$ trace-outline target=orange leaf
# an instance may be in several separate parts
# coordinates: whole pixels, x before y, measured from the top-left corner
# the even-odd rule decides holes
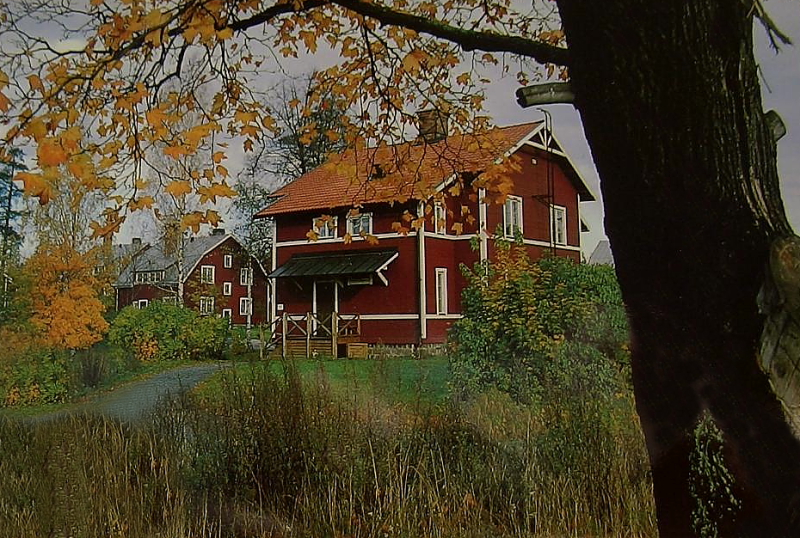
[[[68,156],[64,148],[51,138],[41,141],[37,149],[37,153],[39,164],[42,166],[57,166],[66,162],[68,158]]]
[[[165,186],[165,191],[170,194],[177,197],[183,195],[188,194],[192,192],[192,187],[188,181],[174,181]]]

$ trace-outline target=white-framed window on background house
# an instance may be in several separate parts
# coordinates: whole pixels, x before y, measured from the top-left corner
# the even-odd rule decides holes
[[[551,242],[557,245],[567,245],[567,211],[566,207],[554,205],[550,205],[551,238]]]
[[[227,308],[222,310],[221,317],[226,319],[231,320],[232,316],[232,309]]]
[[[518,232],[523,233],[523,201],[521,197],[509,195],[506,199],[503,210],[504,236],[508,238],[513,238]]]
[[[448,304],[447,297],[448,293],[447,284],[447,268],[435,268],[435,293],[436,315],[448,314]]]
[[[224,268],[232,268],[233,262],[233,256],[230,254],[225,254],[223,257],[223,264]]]
[[[142,309],[146,308],[149,304],[149,300],[147,299],[140,299],[134,303],[136,309]]]
[[[240,300],[240,315],[245,316],[252,314],[252,299],[247,297],[241,297]]]
[[[240,271],[240,285],[245,286],[252,285],[253,281],[253,273],[251,268],[247,267],[243,267]]]
[[[215,276],[215,267],[212,265],[201,265],[201,283],[206,284],[214,284]]]
[[[231,296],[232,294],[232,283],[230,282],[224,282],[223,285],[223,295],[226,296]]]
[[[315,218],[312,223],[313,230],[317,235],[318,240],[333,239],[337,237],[338,221],[337,217],[324,218]]]
[[[199,305],[200,315],[210,315],[214,313],[214,297],[208,296],[200,297]]]
[[[353,237],[358,237],[364,235],[372,235],[372,213],[362,213],[355,216],[349,217],[347,223],[348,233]]]
[[[434,230],[436,234],[445,235],[447,232],[447,226],[446,209],[443,203],[437,201],[434,205]]]

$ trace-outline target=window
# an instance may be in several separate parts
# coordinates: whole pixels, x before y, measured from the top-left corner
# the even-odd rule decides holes
[[[147,307],[149,303],[149,299],[141,299],[139,300],[134,302],[134,307],[138,309],[143,309]]]
[[[214,297],[202,296],[199,301],[200,313],[202,315],[208,315],[213,314],[214,310]]]
[[[224,268],[231,268],[233,263],[233,256],[229,254],[225,254],[223,258],[223,264]]]
[[[144,271],[140,272],[135,272],[135,282],[143,284],[158,282],[164,279],[164,271]]]
[[[436,234],[441,234],[443,235],[447,233],[446,210],[445,206],[441,202],[437,202],[434,206],[434,229]]]
[[[177,305],[178,303],[177,297],[174,295],[167,295],[162,298],[162,302],[168,304],[173,305]]]
[[[253,281],[252,268],[241,268],[240,273],[240,285],[245,286],[252,285]]]
[[[352,237],[356,237],[364,235],[372,235],[372,213],[363,213],[356,216],[348,218],[348,232]]]
[[[337,237],[338,219],[337,217],[329,217],[325,218],[315,218],[312,224],[313,230],[317,235],[319,240],[332,239]]]
[[[448,310],[447,297],[447,268],[436,268],[436,310],[436,314],[447,314]]]
[[[232,295],[232,283],[230,282],[224,282],[223,285],[223,295],[228,296]]]
[[[201,268],[201,283],[206,284],[214,284],[215,268],[213,265],[202,265]]]
[[[550,206],[551,226],[551,242],[557,245],[567,245],[567,226],[566,209],[565,207],[552,205]]]
[[[516,196],[508,196],[504,205],[504,236],[512,238],[518,233],[522,233],[523,229],[523,221],[522,216],[523,202],[521,198]]]
[[[372,275],[366,275],[362,276],[355,276],[347,278],[347,286],[364,285],[369,285],[373,284],[373,279]]]
[[[240,315],[244,315],[244,316],[252,314],[252,299],[247,297],[241,297],[240,300]]]
[[[228,308],[222,310],[221,318],[225,318],[230,320],[232,317],[232,309],[226,309]]]

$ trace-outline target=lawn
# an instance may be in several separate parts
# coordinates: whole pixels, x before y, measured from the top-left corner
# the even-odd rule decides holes
[[[450,373],[447,358],[404,359],[360,360],[330,359],[326,360],[300,359],[289,361],[257,361],[239,362],[230,370],[216,374],[196,389],[200,396],[209,396],[223,389],[229,381],[248,382],[256,377],[260,370],[269,369],[276,374],[284,374],[288,368],[296,368],[302,378],[309,381],[313,379],[325,384],[336,394],[349,397],[377,397],[389,404],[440,403],[446,398]]]

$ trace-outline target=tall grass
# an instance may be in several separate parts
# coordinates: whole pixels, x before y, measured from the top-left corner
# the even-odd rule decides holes
[[[652,498],[642,442],[626,402],[619,401],[619,411],[611,414],[592,409],[529,409],[495,393],[467,405],[433,405],[420,398],[416,403],[392,406],[373,398],[345,398],[331,392],[321,372],[316,382],[305,382],[289,367],[283,374],[264,367],[243,378],[231,371],[212,395],[201,398],[190,395],[172,403],[146,427],[131,427],[82,416],[38,425],[0,423],[0,529],[9,536],[129,536],[133,537],[292,536],[335,537],[436,536],[639,536],[655,534]]]

